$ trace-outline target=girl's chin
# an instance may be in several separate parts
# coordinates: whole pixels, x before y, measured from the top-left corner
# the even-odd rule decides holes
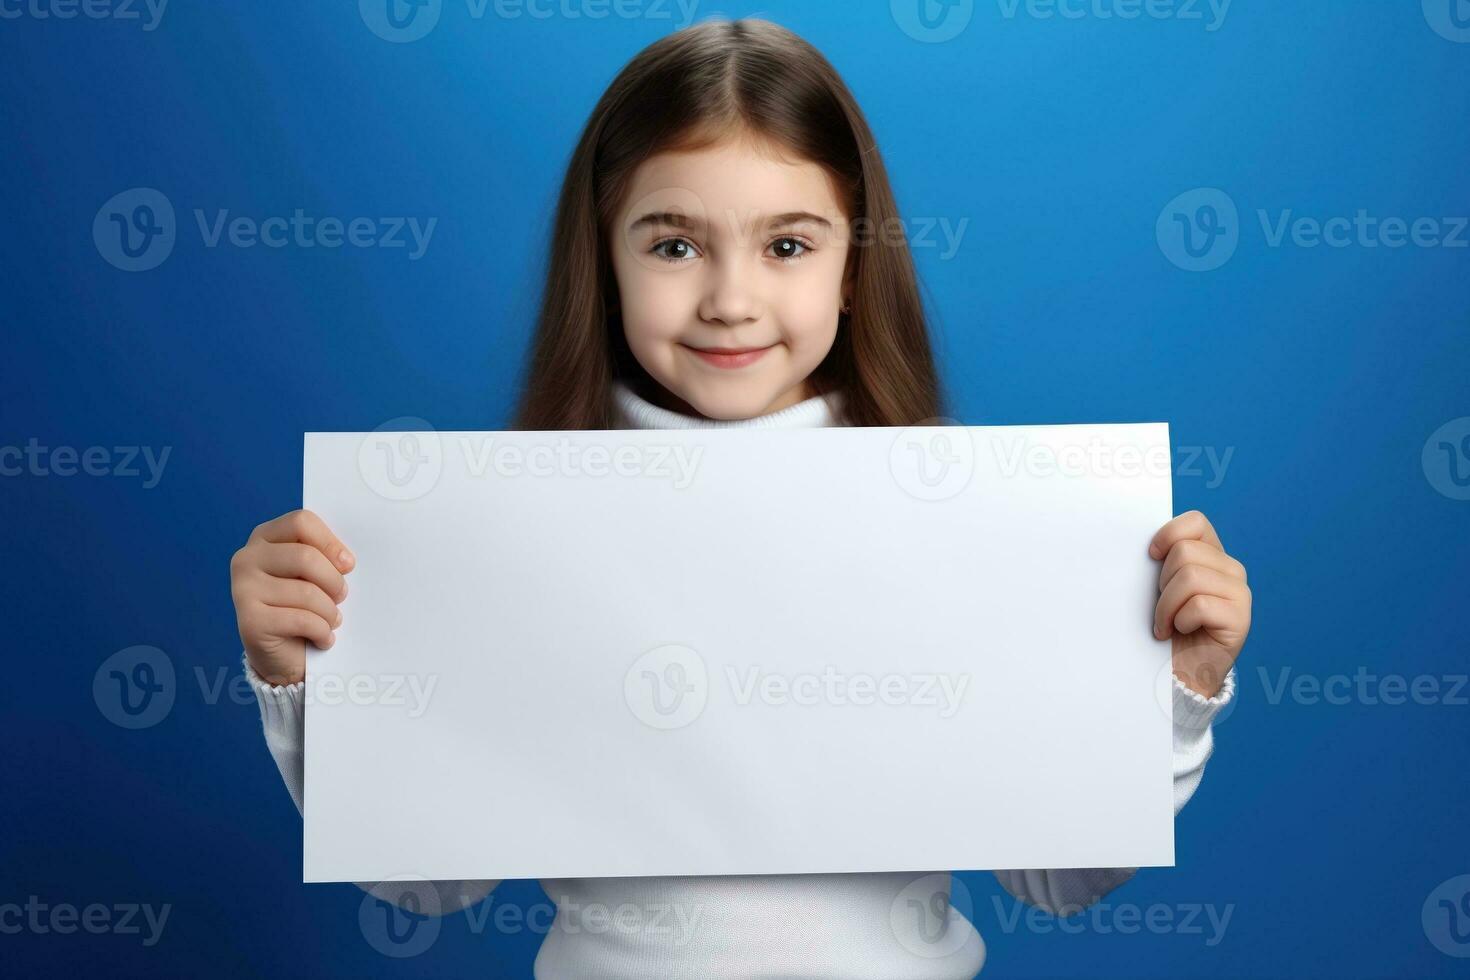
[[[714,420],[731,421],[747,419],[770,413],[780,407],[777,403],[786,401],[782,392],[765,390],[767,386],[759,386],[760,390],[756,390],[749,379],[732,380],[721,383],[700,384],[678,394],[681,398],[703,416]]]

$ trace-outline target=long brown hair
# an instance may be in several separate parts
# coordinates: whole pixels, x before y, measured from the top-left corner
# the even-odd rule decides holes
[[[522,429],[613,429],[612,382],[619,377],[638,384],[648,378],[626,348],[606,234],[638,164],[664,151],[701,148],[737,131],[754,133],[799,159],[823,165],[839,188],[849,219],[879,231],[901,225],[886,171],[873,136],[853,96],[827,59],[805,40],[779,25],[759,19],[708,20],[672,33],[642,50],[615,78],[594,109],[575,148],[560,192],[546,282],[515,425]],[[847,423],[862,426],[915,424],[939,416],[940,394],[912,260],[906,240],[886,234],[852,236],[850,313],[842,314],[833,348],[808,380],[816,393],[842,390]]]

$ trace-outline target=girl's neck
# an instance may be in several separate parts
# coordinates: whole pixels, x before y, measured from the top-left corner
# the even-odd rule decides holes
[[[641,384],[635,391],[634,383],[619,379],[614,382],[614,401],[618,426],[622,428],[651,429],[712,428],[798,428],[842,425],[843,394],[839,391],[807,398],[781,409],[746,419],[725,420],[711,419],[699,414],[658,385]]]

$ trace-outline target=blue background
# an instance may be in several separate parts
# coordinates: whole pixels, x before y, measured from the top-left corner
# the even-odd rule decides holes
[[[457,915],[426,954],[403,962],[379,956],[358,929],[356,888],[300,885],[300,821],[262,744],[255,703],[209,689],[239,672],[227,561],[255,523],[299,505],[302,431],[368,429],[405,414],[454,430],[506,425],[537,299],[558,180],[587,112],[621,65],[679,18],[473,18],[463,0],[447,0],[436,28],[411,44],[376,37],[353,3],[173,4],[153,32],[125,20],[2,19],[0,233],[0,445],[172,447],[159,485],[123,476],[4,476],[4,792],[0,794],[0,902],[171,903],[163,939],[150,949],[129,935],[0,935],[0,959],[17,974],[104,966],[109,974],[529,975],[541,934],[473,930]],[[953,416],[972,424],[1168,419],[1175,446],[1234,450],[1223,480],[1179,472],[1175,509],[1202,508],[1250,571],[1256,606],[1237,708],[1221,722],[1204,786],[1178,819],[1178,868],[1143,871],[1109,902],[1234,905],[1226,937],[1000,929],[990,874],[964,874],[998,976],[1464,975],[1465,964],[1431,945],[1420,910],[1439,884],[1468,871],[1470,707],[1273,702],[1258,673],[1464,675],[1470,503],[1436,491],[1420,459],[1432,431],[1470,412],[1470,249],[1269,246],[1255,213],[1429,218],[1470,214],[1470,46],[1437,35],[1416,0],[1236,0],[1216,31],[1205,20],[1036,17],[984,0],[954,39],[923,43],[879,1],[702,5],[697,15],[767,15],[813,41],[846,77],[878,135],[904,215],[969,221],[957,255],[916,248]],[[246,215],[437,216],[427,254],[411,262],[402,248],[205,248],[192,210]],[[158,268],[130,274],[104,261],[91,230],[102,203],[134,186],[160,189],[178,212],[178,243]],[[159,724],[134,732],[109,723],[92,696],[92,678],[105,657],[138,643],[165,650],[177,673],[176,704]],[[1198,187],[1220,188],[1240,208],[1239,250],[1214,272],[1186,272],[1169,261],[1154,226],[1170,199]],[[546,900],[535,882],[506,882],[491,900],[525,907]]]

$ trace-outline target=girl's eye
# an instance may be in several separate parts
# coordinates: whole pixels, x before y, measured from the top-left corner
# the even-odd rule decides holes
[[[671,238],[657,243],[650,249],[651,253],[671,263],[684,262],[694,257],[694,250],[692,244],[685,239],[677,238]]]
[[[659,242],[651,247],[650,253],[671,263],[681,263],[696,257],[698,253],[688,240],[680,238],[670,238]],[[772,243],[771,248],[775,258],[782,261],[794,261],[800,259],[813,250],[813,246],[803,240],[789,236],[783,236]]]
[[[801,259],[813,249],[809,244],[797,238],[786,236],[777,239],[771,246],[777,259],[784,261],[793,261]]]

